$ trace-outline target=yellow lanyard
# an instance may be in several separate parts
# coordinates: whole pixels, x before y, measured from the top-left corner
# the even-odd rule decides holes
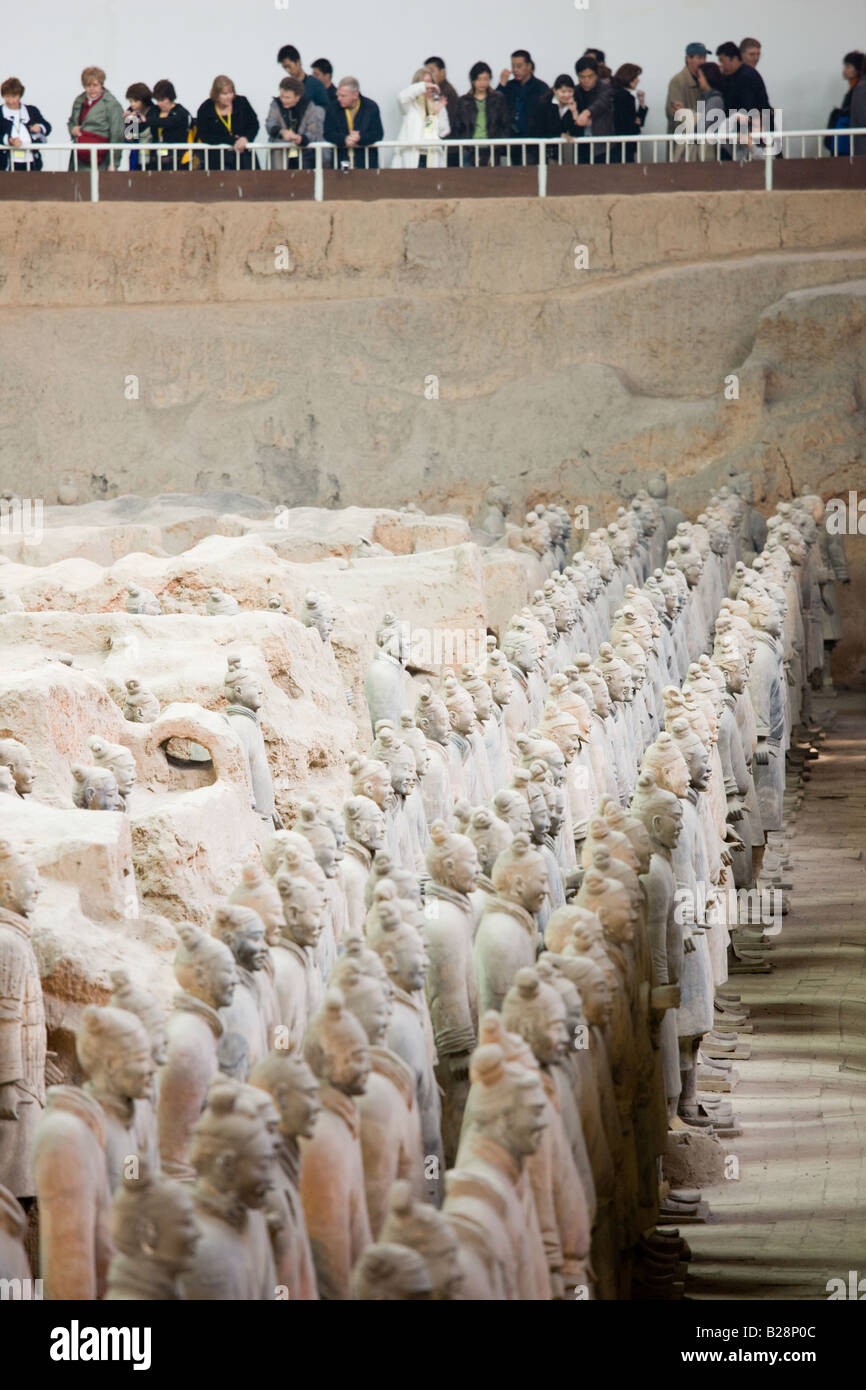
[[[230,112],[227,120],[217,108],[216,113],[221,122],[223,123],[229,133],[231,133],[231,114]]]

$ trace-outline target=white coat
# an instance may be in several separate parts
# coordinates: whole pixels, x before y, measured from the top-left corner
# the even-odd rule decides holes
[[[398,138],[399,142],[424,142],[432,140],[443,140],[450,134],[450,123],[445,106],[427,122],[426,107],[421,105],[417,99],[426,91],[425,82],[416,82],[399,93],[398,100],[404,115]],[[426,153],[428,167],[442,168],[445,164],[445,152],[436,149],[420,147],[413,149],[395,151],[392,168],[419,168],[419,154]]]

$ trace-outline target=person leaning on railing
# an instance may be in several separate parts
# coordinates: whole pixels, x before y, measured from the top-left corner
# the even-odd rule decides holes
[[[124,140],[132,146],[145,145],[151,142],[151,134],[146,117],[153,107],[152,92],[146,83],[139,82],[131,85],[126,91],[127,109],[124,113]],[[135,147],[129,151],[129,170],[136,170],[144,167],[143,156]]]
[[[170,171],[180,168],[185,157],[181,152],[162,148],[164,146],[187,142],[190,130],[191,116],[188,110],[177,101],[174,85],[168,79],[162,79],[155,84],[153,91],[153,104],[146,117],[153,148],[148,159],[148,169]]]
[[[577,60],[575,67],[578,84],[575,90],[575,97],[578,113],[576,120],[579,135],[601,137],[614,135],[614,125],[611,82],[599,76],[597,60],[590,56],[584,56]],[[605,145],[578,145],[578,163],[605,163],[607,158]]]
[[[279,155],[273,158],[273,167],[285,169],[314,168],[314,152],[305,149],[309,144],[320,142],[324,139],[324,109],[306,96],[303,80],[287,77],[281,80],[278,95],[271,102],[265,125],[270,141],[280,147]]]
[[[9,77],[0,85],[0,155],[0,171],[7,171],[11,163],[13,170],[38,171],[42,169],[42,160],[37,145],[44,143],[52,127],[36,105],[23,103],[24,86],[17,77]]]
[[[196,118],[197,141],[215,147],[205,154],[206,169],[215,170],[229,170],[259,168],[258,163],[248,149],[249,144],[254,141],[259,130],[259,120],[247,98],[237,94],[233,81],[223,73],[214,79],[209,98],[199,106]]]
[[[122,145],[124,141],[124,115],[120,103],[105,87],[106,73],[96,65],[83,69],[81,76],[83,91],[75,98],[68,124],[69,133],[78,146],[90,146],[110,143]],[[70,156],[70,169],[90,167],[91,153],[89,149],[79,149]],[[98,168],[116,167],[121,157],[118,151],[97,154]]]
[[[850,117],[850,127],[855,128],[866,128],[866,71],[864,71],[859,80],[852,89],[849,111]],[[852,137],[853,154],[859,156],[866,156],[866,135],[856,135]]]
[[[457,100],[451,138],[456,141],[509,139],[511,129],[510,114],[504,97],[500,91],[492,89],[492,70],[487,63],[477,61],[469,71],[470,89]],[[507,147],[494,148],[492,162],[490,148],[486,147],[478,151],[478,165],[483,166],[507,161]],[[462,165],[475,167],[476,155],[475,150],[463,148],[462,153]]]
[[[370,147],[385,137],[379,108],[376,102],[362,95],[358,78],[345,76],[338,85],[336,102],[330,104],[326,113],[324,139],[338,148],[337,165],[354,163],[355,167],[365,167],[375,169],[379,167],[378,150]]]
[[[564,146],[557,145],[548,147],[546,153],[548,163],[560,162],[574,164],[574,148],[572,144],[578,133],[576,122],[577,111],[574,80],[567,74],[560,74],[555,80],[547,99],[541,101],[536,108],[531,131],[534,136],[558,141],[563,140],[569,142]]]

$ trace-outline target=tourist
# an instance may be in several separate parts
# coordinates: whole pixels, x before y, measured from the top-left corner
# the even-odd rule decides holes
[[[152,91],[146,83],[138,82],[130,85],[125,94],[128,105],[124,115],[124,140],[131,145],[148,144],[151,139],[151,133],[147,121],[147,117],[153,106]],[[143,167],[142,158],[137,149],[130,149],[128,169],[137,170]]]
[[[757,70],[743,62],[738,46],[731,41],[719,45],[716,52],[724,79],[724,94],[728,113],[739,112],[756,112],[760,116],[771,111],[765,84]]]
[[[594,58],[598,65],[598,76],[604,80],[611,80],[612,76],[612,70],[606,65],[605,52],[599,48],[586,48],[581,56]]]
[[[299,51],[293,45],[284,45],[278,52],[277,60],[287,75],[302,82],[308,99],[327,110],[330,100],[323,84],[315,75],[308,75],[304,72]]]
[[[555,80],[548,99],[539,103],[534,120],[533,134],[539,137],[548,137],[553,140],[573,142],[579,132],[576,123],[577,113],[574,80],[567,74],[560,74]],[[574,151],[570,144],[563,146],[558,144],[546,151],[547,162],[574,163]]]
[[[279,153],[271,155],[271,167],[283,169],[313,168],[315,164],[315,153],[305,149],[309,144],[323,141],[325,110],[307,97],[303,81],[286,76],[280,83],[278,95],[272,100],[265,125],[270,141],[280,146]]]
[[[319,81],[324,88],[330,102],[337,102],[337,89],[333,81],[333,66],[327,58],[317,58],[311,65],[312,76]]]
[[[578,114],[575,121],[578,136],[591,137],[614,135],[612,89],[610,81],[599,77],[598,61],[589,55],[577,60],[575,65],[578,84],[575,90],[575,97]],[[607,163],[607,152],[605,145],[578,146],[578,163]]]
[[[530,53],[523,48],[511,53],[511,69],[503,69],[500,76],[499,92],[504,96],[509,113],[510,133],[513,138],[529,138],[532,129],[536,110],[539,102],[546,99],[549,89],[543,81],[535,76],[534,63]],[[523,149],[512,147],[510,151],[510,164],[524,164]],[[538,149],[528,149],[526,153],[526,164],[538,164]]]
[[[851,129],[866,128],[866,63],[859,79],[852,89],[849,111]],[[866,155],[866,135],[853,135],[853,155]]]
[[[153,145],[160,146],[186,143],[189,138],[191,117],[189,111],[177,101],[174,85],[168,79],[162,79],[155,84],[153,91],[153,104],[146,118]],[[171,171],[178,169],[189,157],[180,151],[157,148],[149,155],[148,168]]]
[[[665,109],[667,118],[667,129],[669,136],[678,132],[688,133],[694,130],[700,90],[697,77],[698,70],[707,59],[708,50],[702,43],[693,42],[686,45],[684,66],[669,82]],[[693,147],[678,143],[673,150],[673,159],[690,159]],[[683,112],[691,112],[692,123],[679,114]]]
[[[4,148],[0,150],[0,172],[10,168],[10,156],[13,170],[38,171],[42,168],[41,154],[36,146],[44,143],[52,128],[37,106],[31,103],[23,104],[24,86],[16,76],[5,79],[0,88],[0,142]]]
[[[857,49],[846,54],[843,60],[842,73],[843,78],[848,84],[848,88],[844,96],[841,107],[834,108],[827,120],[827,127],[831,130],[846,130],[851,126],[850,110],[853,92],[866,71],[866,55]],[[840,137],[824,136],[824,145],[834,155],[850,155],[850,137],[846,135]]]
[[[452,138],[461,141],[506,138],[510,135],[510,118],[505,99],[500,91],[492,89],[492,71],[489,65],[478,61],[469,71],[470,89],[458,99],[454,124],[452,128]],[[491,162],[491,150],[487,148],[476,150],[464,148],[462,154],[462,166],[488,166],[493,162],[502,163],[507,157],[505,148],[493,152],[494,158]]]
[[[233,81],[222,73],[214,79],[209,98],[199,106],[196,118],[197,141],[216,147],[205,154],[206,167],[211,170],[226,170],[259,168],[248,148],[249,144],[254,141],[259,129],[259,120],[248,100],[243,96],[237,95]]]
[[[399,93],[398,101],[403,113],[403,120],[398,136],[399,142],[443,142],[451,131],[445,98],[434,81],[430,70],[426,67],[417,70],[411,84]],[[442,153],[434,149],[416,147],[396,151],[392,168],[444,167],[445,161]]]
[[[761,45],[760,41],[754,38],[748,37],[741,40],[739,46],[742,61],[745,65],[756,69],[761,59]]]
[[[105,87],[106,73],[98,66],[88,66],[81,73],[82,92],[75,98],[68,124],[69,133],[77,146],[86,146],[124,143],[124,121],[123,110],[119,102]],[[77,149],[70,157],[70,169],[90,167],[91,153],[86,149]],[[97,156],[98,168],[116,167],[120,159],[120,152],[103,152]]]
[[[459,96],[457,91],[447,78],[445,60],[437,56],[433,56],[424,61],[424,66],[430,73],[432,80],[436,85],[445,101],[450,125],[453,130]]]
[[[637,64],[625,63],[618,68],[611,81],[614,130],[617,135],[626,135],[641,131],[646,120],[648,108],[645,103],[645,93],[636,87],[642,70]],[[630,142],[622,147],[614,146],[611,151],[611,163],[635,162],[638,144]]]
[[[375,144],[384,138],[380,110],[376,102],[362,95],[358,78],[349,76],[340,80],[337,90],[337,102],[329,105],[326,115],[324,138],[339,149],[338,164],[343,167],[359,167],[375,169],[379,168],[379,156]]]

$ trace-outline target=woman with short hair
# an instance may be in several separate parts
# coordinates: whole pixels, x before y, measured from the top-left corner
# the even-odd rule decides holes
[[[132,146],[150,143],[151,136],[146,118],[153,105],[152,91],[146,83],[138,82],[130,85],[125,94],[128,106],[124,114],[124,140]],[[134,147],[129,153],[129,170],[136,170],[143,167],[142,157]]]
[[[154,150],[149,154],[148,169],[170,171],[180,169],[187,156],[180,151],[167,149],[162,147],[188,142],[191,119],[189,111],[177,101],[175,87],[168,79],[162,79],[153,86],[153,103],[146,118]]]
[[[280,146],[280,155],[271,155],[272,167],[284,169],[315,168],[314,152],[306,149],[308,145],[323,141],[325,110],[307,97],[304,85],[300,79],[286,77],[281,80],[277,97],[272,100],[265,125],[270,141]]]
[[[636,87],[643,69],[636,64],[626,63],[618,67],[611,80],[614,131],[615,135],[627,135],[640,132],[643,128],[648,111],[644,92]],[[635,163],[637,151],[636,141],[611,147],[610,163]]]
[[[121,105],[105,86],[106,74],[99,66],[88,66],[81,73],[82,92],[75,98],[68,124],[69,133],[78,146],[88,146],[104,144],[124,144],[124,117]],[[91,152],[88,148],[74,151],[70,158],[70,169],[91,167]],[[100,168],[117,167],[121,157],[120,152],[97,154],[97,163]]]
[[[28,171],[39,171],[42,167],[41,155],[37,146],[44,143],[52,127],[35,104],[23,104],[24,86],[17,77],[9,77],[0,86],[0,170],[5,171],[11,166],[13,170]]]
[[[248,149],[249,144],[254,141],[259,130],[259,120],[248,99],[236,93],[235,85],[229,76],[221,74],[214,79],[209,98],[199,106],[196,119],[198,141],[214,147],[205,154],[206,168],[213,170],[226,170],[259,168],[258,163]]]

